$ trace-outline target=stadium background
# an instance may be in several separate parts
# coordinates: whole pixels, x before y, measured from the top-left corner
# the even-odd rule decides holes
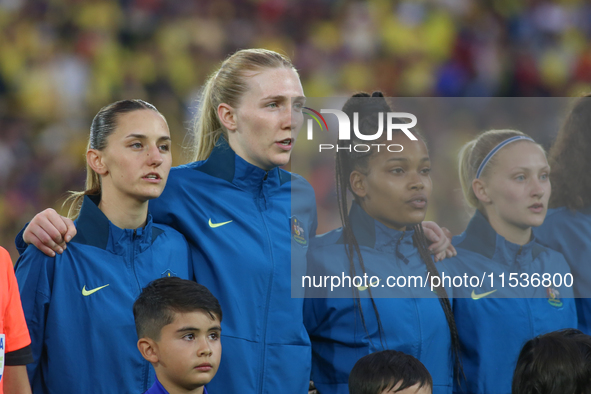
[[[591,82],[591,5],[581,0],[544,1],[536,0],[520,1],[431,0],[415,1],[260,0],[242,1],[216,0],[191,1],[149,0],[100,1],[94,0],[0,0],[0,244],[8,249],[15,260],[14,236],[34,214],[47,207],[59,208],[67,190],[82,189],[84,181],[84,154],[90,121],[101,106],[123,98],[142,98],[156,105],[167,118],[174,141],[174,164],[186,163],[182,148],[196,106],[199,89],[210,72],[228,55],[240,48],[263,47],[287,54],[298,68],[307,97],[347,96],[356,91],[382,90],[387,96],[505,96],[572,97],[587,91]],[[435,192],[428,217],[452,228],[455,233],[462,230],[467,215],[457,218],[445,216],[448,204],[462,205],[455,171],[434,173]],[[323,187],[333,175],[325,166],[317,166],[305,175],[328,202],[333,192]],[[439,150],[430,143],[435,168],[439,159],[453,164],[456,152]],[[473,136],[469,132],[455,136],[459,144]],[[320,232],[328,230],[332,224],[322,220]]]

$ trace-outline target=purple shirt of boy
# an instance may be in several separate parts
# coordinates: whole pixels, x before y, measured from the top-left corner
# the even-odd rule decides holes
[[[143,394],[169,394],[167,390],[162,386],[157,377],[152,387]],[[207,390],[204,386],[204,389],[203,394],[208,394]]]

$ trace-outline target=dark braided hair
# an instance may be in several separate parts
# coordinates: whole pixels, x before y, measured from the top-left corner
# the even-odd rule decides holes
[[[357,255],[361,269],[365,274],[365,266],[358,242],[354,234],[349,218],[348,212],[347,191],[352,191],[349,180],[350,175],[354,170],[367,171],[369,160],[373,153],[372,151],[364,152],[349,151],[343,148],[353,143],[355,135],[351,132],[351,141],[338,141],[339,148],[336,154],[336,177],[337,197],[340,215],[343,226],[343,237],[347,256],[349,260],[351,275],[355,275],[354,255]],[[343,111],[353,120],[353,112],[359,113],[358,122],[359,130],[376,130],[378,126],[378,113],[393,112],[380,92],[374,92],[371,96],[366,93],[357,93],[348,100],[343,107]],[[463,372],[460,360],[460,343],[451,305],[445,289],[441,286],[435,289],[447,321],[450,330],[452,349],[455,360],[455,373]],[[440,277],[437,269],[428,250],[428,243],[421,224],[413,225],[414,232],[413,239],[421,257],[431,277]],[[381,347],[385,348],[382,340],[383,328],[377,307],[373,298],[370,287],[367,288],[377,321]],[[353,296],[355,304],[358,309],[364,329],[368,332],[359,296],[359,290],[353,286]],[[359,198],[353,192],[354,200],[359,203]]]

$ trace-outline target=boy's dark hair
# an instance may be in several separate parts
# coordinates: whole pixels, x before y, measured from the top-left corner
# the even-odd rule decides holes
[[[385,390],[391,390],[399,384],[395,392],[397,392],[413,386],[419,383],[419,388],[426,386],[432,388],[433,384],[431,375],[426,368],[419,360],[412,356],[395,350],[385,350],[367,355],[358,360],[350,373],[348,382],[350,394],[380,394]]]
[[[138,338],[148,337],[155,340],[159,340],[162,328],[174,321],[174,313],[186,313],[201,310],[209,314],[213,320],[216,316],[221,323],[222,319],[222,312],[219,302],[206,287],[195,282],[175,277],[164,277],[153,281],[144,288],[133,306],[133,311]]]
[[[512,384],[512,394],[591,394],[591,337],[575,329],[566,329],[538,336],[528,341],[523,347],[518,358]]]

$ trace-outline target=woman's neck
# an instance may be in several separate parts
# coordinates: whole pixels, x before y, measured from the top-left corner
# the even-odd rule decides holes
[[[148,206],[148,201],[142,202],[129,198],[121,198],[110,193],[106,193],[103,189],[103,193],[98,207],[113,224],[122,229],[136,229],[144,226],[147,220]]]
[[[520,226],[511,224],[501,220],[493,214],[486,218],[488,219],[489,223],[494,230],[508,241],[512,243],[520,245],[524,245],[530,242],[532,235],[532,231],[531,227],[520,227]]]

